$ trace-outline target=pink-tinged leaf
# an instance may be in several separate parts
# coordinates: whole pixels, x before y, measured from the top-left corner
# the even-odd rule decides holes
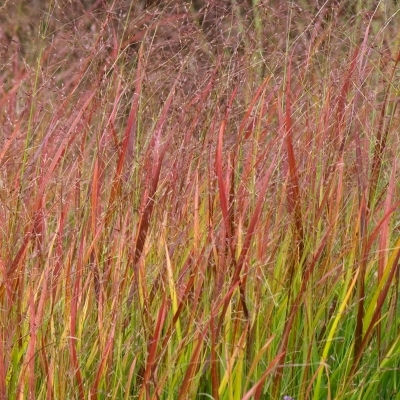
[[[398,201],[387,211],[379,222],[374,229],[370,235],[366,245],[365,248],[363,257],[366,258],[375,240],[378,236],[380,232],[382,227],[388,219],[392,214],[392,213],[396,211],[400,205],[400,201]]]
[[[250,247],[252,239],[255,233],[257,225],[259,221],[262,210],[265,203],[265,196],[269,183],[272,173],[276,167],[276,155],[274,155],[270,163],[269,169],[267,171],[260,185],[260,190],[258,195],[258,199],[252,216],[250,222],[239,258],[237,265],[237,269],[235,272],[235,276],[237,280],[238,280],[243,266],[247,257],[247,253]]]
[[[223,136],[225,129],[226,125],[226,121],[224,118],[220,127],[218,141],[215,164],[217,178],[218,180],[219,196],[221,208],[222,212],[224,223],[230,237],[229,227],[227,222],[228,220],[228,203],[227,199],[225,183],[223,179],[222,162],[222,154]]]
[[[135,92],[133,96],[132,104],[120,149],[119,157],[117,162],[117,166],[114,177],[109,200],[108,205],[109,211],[114,203],[120,189],[122,173],[126,158],[131,162],[133,156],[137,125],[138,111],[141,95],[142,85],[145,74],[145,66],[143,63],[144,56],[143,55],[143,43],[139,49],[135,83]],[[109,219],[111,214],[109,212],[107,219]]]
[[[0,167],[2,163],[2,161],[3,159],[8,150],[13,142],[17,136],[20,130],[21,122],[23,119],[23,113],[19,118],[15,128],[10,137],[8,138],[7,139],[0,153]]]
[[[164,144],[161,144],[161,135],[166,122],[175,92],[176,87],[180,79],[185,64],[183,62],[169,95],[162,109],[149,145],[148,153],[153,156],[148,160],[147,167],[151,171],[148,178],[149,182],[149,186],[144,192],[142,199],[142,214],[137,231],[132,260],[135,271],[135,280],[132,285],[128,298],[128,305],[130,305],[133,299],[133,296],[138,277],[137,265],[142,254],[150,225],[154,204],[154,199],[157,189],[161,170],[164,157],[170,144],[170,138],[173,132],[171,131]],[[151,168],[148,166],[151,162]]]
[[[380,117],[378,124],[376,139],[372,164],[369,180],[369,190],[368,207],[370,208],[374,205],[372,204],[378,182],[380,172],[383,158],[383,154],[386,147],[387,140],[391,124],[387,124],[385,131],[384,129],[384,125],[386,117],[386,108],[390,91],[393,84],[393,80],[395,73],[397,69],[397,66],[400,61],[400,50],[395,63],[393,67],[391,76],[387,83],[384,99],[382,103]],[[399,102],[397,101],[394,107],[397,108]]]
[[[65,151],[67,147],[74,139],[78,132],[74,132],[79,122],[81,122],[83,116],[85,111],[91,102],[93,98],[97,91],[93,91],[87,98],[85,102],[79,107],[79,111],[74,119],[71,124],[67,132],[65,133],[64,138],[54,155],[52,160],[43,178],[38,190],[37,198],[36,202],[34,206],[34,210],[39,209],[44,193],[47,187],[53,173],[56,167]]]
[[[11,277],[18,267],[21,260],[25,257],[28,245],[30,240],[32,236],[32,231],[33,227],[32,226],[27,229],[27,230],[20,248],[17,254],[11,263],[11,264],[7,271],[7,277]]]
[[[346,138],[343,134],[342,130],[342,126],[344,122],[345,113],[346,109],[346,101],[351,85],[351,79],[355,70],[356,70],[357,63],[359,51],[359,47],[357,45],[350,63],[349,68],[345,78],[344,83],[341,89],[337,105],[336,118],[336,122],[333,141],[337,142],[338,138],[341,138],[339,153],[343,152],[346,141]]]
[[[98,213],[99,213],[99,188],[100,184],[99,179],[99,160],[97,155],[95,162],[92,181],[91,205],[91,225],[93,235],[96,233]]]
[[[215,163],[216,173],[218,182],[219,194],[220,201],[223,218],[226,231],[226,236],[229,242],[232,238],[231,227],[229,223],[229,208],[227,192],[227,186],[223,176],[222,162],[223,144],[223,139],[226,127],[227,122],[229,118],[230,112],[233,102],[238,90],[238,87],[236,87],[231,96],[227,107],[225,115],[221,123],[219,131],[218,140]]]
[[[257,90],[250,104],[247,109],[246,113],[243,119],[239,128],[239,135],[240,137],[247,131],[248,131],[249,120],[255,106],[265,89],[268,84],[273,76],[271,76],[273,75],[267,76]],[[273,91],[270,95],[270,98],[273,93]],[[268,99],[265,101],[268,102]],[[250,125],[252,122],[251,120]]]
[[[300,258],[302,255],[304,243],[300,195],[298,175],[292,140],[292,110],[291,103],[292,105],[291,94],[291,57],[290,59],[287,74],[286,92],[285,133],[286,148],[288,157],[289,175],[288,203],[290,212],[294,213],[294,220],[298,236],[297,240],[299,256]]]

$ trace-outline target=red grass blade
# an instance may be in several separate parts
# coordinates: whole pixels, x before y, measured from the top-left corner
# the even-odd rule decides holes
[[[106,362],[112,349],[114,342],[115,331],[117,315],[118,315],[117,310],[115,310],[115,306],[111,308],[114,310],[113,315],[114,315],[113,320],[111,324],[111,328],[108,339],[105,346],[99,365],[94,382],[91,389],[91,399],[96,400],[98,397],[98,387],[105,368]]]
[[[254,399],[256,400],[260,399],[263,394],[262,392],[263,386],[269,374],[276,368],[277,364],[281,362],[282,358],[284,358],[284,353],[281,353],[272,360],[268,366],[268,367],[259,380],[243,397],[242,400],[250,400],[254,395]]]
[[[175,92],[175,89],[179,81],[185,63],[182,63],[181,68],[175,80],[172,88],[162,110],[149,145],[149,153],[153,153],[152,159],[148,161],[148,170],[150,170],[149,165],[150,161],[152,165],[149,180],[149,187],[144,192],[142,199],[142,214],[137,231],[134,249],[132,258],[133,258],[132,262],[135,270],[135,277],[130,292],[128,302],[129,307],[132,301],[136,283],[138,278],[138,271],[137,264],[139,261],[144,248],[151,219],[154,203],[154,199],[157,189],[163,160],[170,143],[169,143],[168,137],[165,143],[159,151],[162,130],[167,120],[168,113],[170,109]]]
[[[145,371],[143,379],[142,386],[138,398],[140,399],[149,398],[149,388],[150,378],[153,371],[157,352],[157,348],[159,345],[162,329],[164,325],[165,320],[167,313],[167,305],[168,303],[165,296],[161,303],[161,306],[158,313],[158,316],[154,331],[153,337],[149,342],[149,347]]]
[[[242,306],[244,307],[243,312],[247,313],[246,317],[248,317],[247,308],[243,299],[246,282],[246,274],[241,282],[240,276],[247,257],[247,254],[250,247],[251,241],[254,235],[255,231],[264,203],[265,194],[267,189],[272,172],[276,166],[275,164],[276,156],[274,156],[270,164],[270,166],[263,179],[261,184],[261,188],[259,193],[259,197],[248,228],[240,255],[230,285],[230,289],[234,288],[238,283],[241,291]],[[233,294],[233,290],[230,290],[224,301],[219,323],[218,332],[221,329],[229,303]]]
[[[226,237],[229,244],[232,240],[232,236],[231,227],[229,221],[229,208],[227,192],[227,185],[224,181],[222,167],[223,140],[223,138],[226,127],[227,122],[229,118],[231,108],[235,97],[239,87],[236,87],[231,96],[226,110],[225,115],[221,123],[219,132],[217,149],[216,153],[215,164],[216,173],[218,181],[219,195],[222,213],[225,227],[226,231]]]
[[[290,57],[287,73],[286,94],[285,127],[285,138],[288,158],[289,172],[289,181],[290,183],[288,193],[288,201],[289,209],[294,215],[294,220],[297,232],[298,260],[302,257],[304,245],[304,236],[302,222],[301,202],[297,169],[292,140],[292,122],[291,89],[291,70],[292,56]]]
[[[203,345],[204,337],[204,333],[199,331],[197,338],[197,342],[191,357],[188,368],[184,377],[178,396],[178,400],[186,400],[189,392],[190,382],[195,374],[199,367],[199,359]]]

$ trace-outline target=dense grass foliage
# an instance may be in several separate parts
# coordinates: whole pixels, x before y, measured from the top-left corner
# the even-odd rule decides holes
[[[282,399],[284,395],[300,400],[353,400],[400,399],[400,317],[399,310],[400,204],[399,187],[400,11],[396,1],[217,0],[189,1],[66,0],[38,1],[7,0],[0,7],[0,241],[0,399]]]

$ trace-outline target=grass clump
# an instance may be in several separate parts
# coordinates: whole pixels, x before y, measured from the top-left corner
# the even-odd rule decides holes
[[[297,399],[399,399],[399,259],[400,255],[398,166],[399,131],[399,10],[394,0],[314,4],[304,1],[82,1],[73,2],[47,1],[41,8],[24,1],[6,1],[0,9],[0,41],[3,61],[0,71],[0,204],[1,232],[0,263],[0,398],[35,399],[175,399],[198,398],[229,399],[279,399],[289,395]]]

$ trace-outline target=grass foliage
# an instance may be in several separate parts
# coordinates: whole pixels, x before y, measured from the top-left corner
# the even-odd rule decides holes
[[[7,0],[0,7],[0,236],[0,399],[282,399],[285,394],[298,400],[400,399],[400,325],[399,272],[400,242],[399,185],[400,13],[397,1],[213,0],[183,1],[70,0],[31,1]]]

